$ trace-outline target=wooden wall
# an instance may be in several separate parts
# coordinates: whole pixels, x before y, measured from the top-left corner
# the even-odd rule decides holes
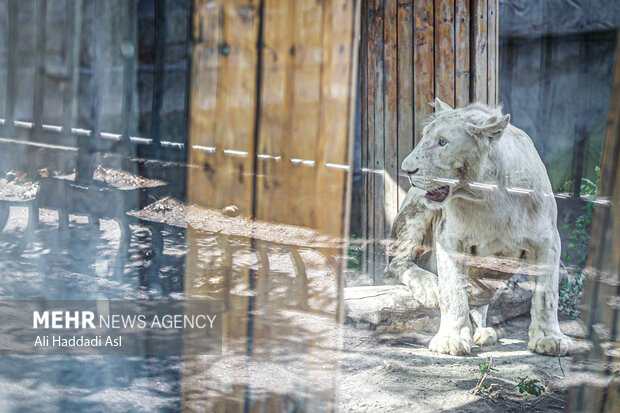
[[[598,197],[607,203],[596,203],[591,234],[582,307],[584,311],[582,316],[587,330],[587,337],[593,345],[587,354],[578,356],[572,373],[583,380],[569,391],[569,412],[616,412],[620,403],[620,382],[617,369],[620,362],[620,309],[619,305],[620,287],[620,42],[618,42],[616,53],[616,65],[601,165],[601,181]]]
[[[354,30],[353,19],[355,0],[305,1],[271,0],[232,0],[224,2],[196,0],[194,24],[195,39],[190,120],[190,163],[199,167],[192,170],[188,185],[189,197],[192,202],[213,209],[235,204],[243,214],[270,221],[315,228],[333,235],[344,234],[345,194],[350,173],[353,79]],[[260,51],[256,46],[260,41],[265,45]],[[265,12],[262,16],[257,13],[262,6]]]
[[[242,217],[252,217],[256,226],[275,225],[261,240],[252,229],[247,237],[227,237],[225,233],[205,234],[188,228],[185,291],[188,296],[218,298],[225,301],[223,350],[222,357],[192,358],[184,370],[183,387],[184,407],[189,410],[216,411],[276,411],[333,410],[337,361],[331,352],[337,348],[338,323],[342,320],[341,300],[342,276],[337,260],[345,252],[338,246],[319,247],[297,243],[293,225],[316,230],[316,242],[347,237],[358,47],[359,2],[355,0],[196,0],[194,14],[194,48],[191,84],[188,201],[197,208],[218,210],[234,204]],[[303,386],[296,385],[296,367],[302,365]],[[200,257],[216,252],[212,269]],[[287,250],[296,270],[285,265]],[[319,278],[327,271],[329,278]]]
[[[381,242],[389,236],[390,228],[409,187],[406,177],[400,174],[400,165],[419,139],[425,117],[433,110],[428,104],[437,96],[452,106],[462,106],[474,100],[497,104],[498,82],[498,0],[369,0],[363,2],[361,59],[362,95],[362,237],[369,241],[362,260],[362,271],[367,272],[376,284],[381,283],[381,274],[386,264],[386,244]]]

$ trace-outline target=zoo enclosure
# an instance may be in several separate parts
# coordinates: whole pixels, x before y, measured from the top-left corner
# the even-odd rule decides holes
[[[420,0],[416,1],[370,0],[363,3],[361,56],[362,126],[362,238],[368,242],[362,256],[362,272],[367,273],[375,284],[380,284],[389,246],[384,242],[389,236],[391,225],[410,185],[400,169],[400,165],[419,139],[425,117],[433,111],[429,104],[436,96],[452,106],[461,106],[474,101],[496,104],[498,93],[498,12],[499,0]]]

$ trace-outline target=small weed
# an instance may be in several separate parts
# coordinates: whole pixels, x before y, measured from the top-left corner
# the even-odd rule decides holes
[[[492,366],[492,358],[490,358],[485,361],[479,365],[479,369],[482,375],[488,374],[492,371],[497,371],[497,369],[493,367]]]
[[[573,281],[568,282],[563,280],[562,283],[559,300],[559,308],[566,313],[572,318],[577,318],[579,313],[578,308],[577,309],[584,287],[585,275],[583,272],[579,272],[575,277]]]
[[[517,385],[518,389],[521,394],[526,393],[536,396],[540,396],[545,390],[543,385],[539,384],[541,380],[535,379],[526,380],[529,378],[526,376],[525,378],[517,377],[520,381]]]
[[[479,365],[480,377],[475,387],[470,391],[474,394],[478,394],[481,391],[485,390],[485,386],[483,384],[486,379],[492,371],[497,371],[497,369],[492,366],[493,361],[492,356]]]
[[[361,271],[362,251],[362,244],[359,238],[353,235],[350,239],[348,251],[347,256],[347,268],[352,270]]]
[[[575,220],[574,224],[567,224],[560,227],[564,230],[572,230],[569,237],[567,247],[562,256],[563,261],[569,265],[569,271],[574,277],[572,281],[563,282],[560,291],[559,308],[573,318],[577,318],[579,313],[577,308],[583,291],[585,276],[581,270],[585,266],[587,257],[587,252],[590,240],[590,230],[592,223],[594,208],[594,202],[600,181],[600,167],[596,166],[595,171],[596,177],[594,181],[583,177],[580,189],[580,193],[586,200],[586,204],[584,208],[584,212]],[[570,188],[574,183],[570,180],[568,180],[560,186],[562,188]]]

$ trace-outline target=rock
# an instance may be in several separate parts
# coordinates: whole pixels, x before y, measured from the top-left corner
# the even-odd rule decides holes
[[[222,214],[229,217],[235,217],[239,215],[239,210],[237,206],[233,205],[231,205],[224,207],[222,210]]]
[[[492,325],[497,324],[521,315],[529,313],[531,305],[532,292],[529,281],[527,276],[520,274],[515,274],[508,282],[506,286],[499,288],[495,291],[490,303],[487,315],[487,324]]]
[[[345,311],[346,322],[359,326],[363,326],[383,332],[392,332],[415,331],[426,332],[435,331],[439,325],[439,310],[426,308],[416,301],[410,289],[403,285],[384,285],[376,286],[348,287],[344,289]]]
[[[17,178],[17,173],[13,171],[11,171],[6,174],[5,178],[7,182],[11,182]]]
[[[345,322],[383,332],[435,332],[439,329],[440,313],[438,309],[431,309],[423,307],[414,297],[410,289],[403,285],[383,285],[379,286],[350,287],[344,288],[345,312]],[[491,299],[487,316],[487,325],[492,326],[522,315],[530,313],[532,290],[528,276],[520,273],[512,275],[508,282],[502,282],[495,291]],[[567,277],[566,269],[561,263],[560,268],[560,282]]]

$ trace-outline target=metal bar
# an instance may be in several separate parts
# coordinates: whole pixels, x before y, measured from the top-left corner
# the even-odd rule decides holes
[[[35,3],[36,39],[35,48],[35,71],[34,88],[33,111],[33,127],[30,131],[34,138],[41,129],[42,119],[44,105],[45,62],[46,36],[45,24],[46,22],[47,0],[37,0]]]
[[[135,0],[126,0],[124,3],[123,18],[123,37],[121,49],[124,62],[123,71],[123,81],[122,122],[122,134],[123,146],[128,149],[130,143],[131,123],[133,104],[133,96],[135,80],[136,37],[137,29],[137,4]]]
[[[153,140],[155,153],[157,154],[160,147],[161,133],[161,119],[163,102],[164,82],[166,34],[165,0],[155,0],[155,32],[155,62],[153,82],[153,92],[151,118],[151,137]]]
[[[7,137],[12,135],[15,110],[17,83],[16,85],[18,34],[17,30],[18,22],[18,0],[9,0],[8,5],[8,25],[7,48],[7,74],[5,104],[5,122],[4,124]]]

